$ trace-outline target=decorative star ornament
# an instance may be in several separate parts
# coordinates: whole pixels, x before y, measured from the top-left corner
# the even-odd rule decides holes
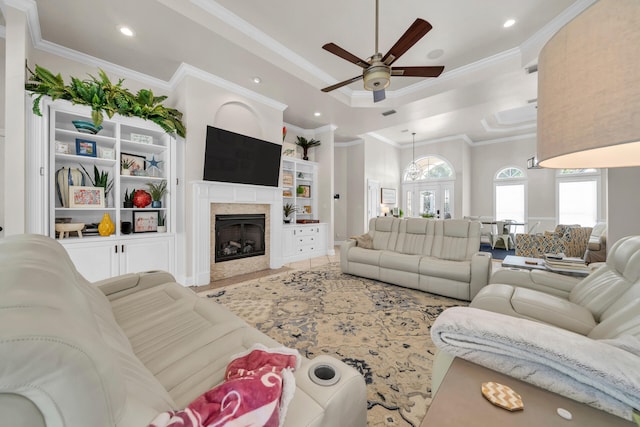
[[[155,159],[155,155],[153,155],[151,160],[145,160],[145,161],[148,165],[147,169],[151,172],[151,169],[154,168],[158,173],[161,172],[159,166],[163,161]],[[155,176],[155,172],[153,175]]]

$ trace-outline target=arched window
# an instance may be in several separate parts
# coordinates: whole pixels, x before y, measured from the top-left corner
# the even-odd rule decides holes
[[[437,156],[427,156],[419,159],[415,161],[419,171],[419,175],[413,180],[409,173],[410,163],[405,170],[403,176],[403,180],[406,182],[443,179],[452,179],[454,175],[453,169],[447,161]]]
[[[521,169],[514,167],[506,167],[508,168],[501,169],[496,175],[496,179],[500,180],[501,179],[525,178],[525,174],[524,173]]]
[[[526,191],[527,177],[523,170],[517,167],[509,166],[499,170],[495,175],[494,186],[494,216],[496,220],[514,220],[522,223],[526,222]],[[516,232],[522,232],[524,228],[517,227]]]

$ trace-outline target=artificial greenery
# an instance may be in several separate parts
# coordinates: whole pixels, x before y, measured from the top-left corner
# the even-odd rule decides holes
[[[168,192],[167,185],[167,180],[163,180],[157,184],[150,182],[147,183],[149,190],[150,195],[151,193],[152,200],[156,201],[160,201],[164,195]]]
[[[296,206],[290,203],[287,203],[283,205],[283,213],[285,217],[290,217],[296,210]]]
[[[30,75],[25,89],[33,92],[32,96],[37,95],[33,102],[33,113],[41,117],[40,101],[44,95],[49,96],[53,99],[64,99],[76,104],[89,105],[92,109],[92,120],[95,126],[101,125],[104,113],[110,118],[117,113],[123,116],[136,117],[152,121],[157,124],[168,133],[176,133],[182,137],[186,137],[186,129],[182,121],[183,114],[176,109],[164,107],[161,103],[168,97],[164,96],[155,97],[150,89],[141,89],[135,95],[121,85],[125,79],[120,79],[117,84],[113,84],[103,70],[99,68],[99,78],[89,75],[90,79],[82,80],[71,76],[71,83],[66,86],[60,74],[55,75],[46,68],[36,65],[34,71],[26,67]]]
[[[166,218],[164,214],[159,214],[158,219],[158,226],[165,226],[165,218]]]
[[[424,213],[420,215],[424,218],[434,218],[435,216],[434,214],[430,213]]]
[[[92,179],[92,177],[82,164],[80,164],[82,169],[94,187],[100,187],[104,188],[105,197],[111,190],[113,185],[113,179],[109,180],[109,172],[103,171],[102,172],[98,170],[97,166],[94,165],[94,174]]]
[[[303,158],[304,160],[308,160],[308,150],[309,148],[321,145],[321,142],[317,140],[313,139],[308,140],[305,138],[297,135],[295,144],[303,149]]]
[[[128,192],[125,188],[124,201],[126,203],[133,203],[133,197],[135,193],[136,189],[135,188]]]

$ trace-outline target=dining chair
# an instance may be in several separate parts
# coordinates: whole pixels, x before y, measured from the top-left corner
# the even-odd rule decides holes
[[[511,233],[512,223],[516,221],[508,220],[504,220],[502,221],[496,221],[496,232],[491,234],[491,239],[492,249],[495,249],[495,245],[500,241],[502,241],[506,250],[510,250],[510,242],[514,248],[515,246],[514,240]]]

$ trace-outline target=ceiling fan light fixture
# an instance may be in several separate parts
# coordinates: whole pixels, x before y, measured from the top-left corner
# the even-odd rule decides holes
[[[373,65],[365,70],[363,75],[364,85],[364,89],[371,91],[376,91],[385,89],[389,86],[390,82],[390,67],[383,65]]]

